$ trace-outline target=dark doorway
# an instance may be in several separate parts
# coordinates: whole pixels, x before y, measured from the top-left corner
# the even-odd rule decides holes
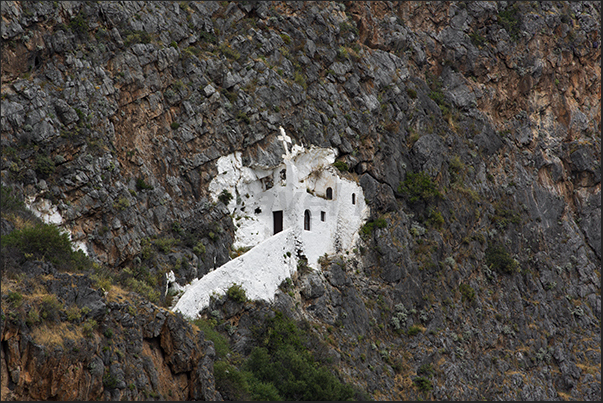
[[[311,227],[311,215],[309,210],[305,210],[304,215],[304,230],[310,231]]]
[[[276,234],[282,231],[283,229],[283,211],[273,211],[273,222],[274,234]]]
[[[326,190],[326,199],[331,200],[333,199],[333,192],[331,187],[328,187]]]
[[[352,204],[355,205],[356,203],[356,197],[355,193],[352,193]]]

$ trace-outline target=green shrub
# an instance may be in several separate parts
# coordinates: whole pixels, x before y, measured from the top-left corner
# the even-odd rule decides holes
[[[27,314],[26,323],[30,326],[32,326],[39,323],[40,321],[40,317],[38,309],[34,305]]]
[[[143,296],[153,303],[158,303],[160,299],[160,292],[151,285],[144,280],[141,280],[131,277],[125,281],[125,285],[131,290]]]
[[[22,301],[22,295],[18,292],[9,292],[8,296],[8,300],[9,304],[15,308],[17,308],[21,305]]]
[[[180,125],[180,124],[176,122],[172,122],[170,125],[170,127],[174,130],[178,129]]]
[[[445,223],[445,221],[440,211],[432,209],[429,209],[429,217],[427,221],[428,223],[434,227],[439,228]]]
[[[464,283],[459,286],[459,289],[462,295],[462,300],[463,302],[467,301],[471,302],[474,301],[475,297],[475,292],[473,288],[467,284]]]
[[[290,44],[291,40],[290,36],[286,34],[280,34],[280,36],[283,40],[285,44]]]
[[[197,319],[191,322],[198,327],[203,332],[206,339],[210,340],[214,343],[214,347],[216,354],[217,359],[222,359],[226,357],[231,351],[228,340],[227,338],[214,329],[215,325],[215,320],[213,319],[209,320]]]
[[[193,252],[198,256],[204,255],[206,251],[205,245],[201,242],[198,242],[193,248]]]
[[[306,346],[309,341],[305,333],[291,320],[278,311],[275,316],[266,320],[261,329],[256,329],[255,338],[260,345],[253,350],[243,369],[250,371],[257,382],[250,382],[252,393],[257,397],[260,391],[269,392],[275,399],[277,391],[279,400],[328,400],[332,401],[351,400],[355,395],[354,389],[350,386],[341,383],[338,378],[325,367],[317,362]],[[265,386],[271,384],[274,388]]]
[[[120,197],[117,201],[113,203],[113,207],[118,210],[122,211],[129,207],[130,205],[130,203],[128,199],[124,197]]]
[[[62,269],[73,269],[77,270],[90,267],[92,262],[80,251],[74,251],[68,234],[60,229],[55,225],[39,223],[34,226],[12,231],[9,235],[2,236],[1,241],[3,246],[15,248],[20,255],[23,261],[30,259],[47,261],[52,263]]]
[[[219,50],[228,58],[234,60],[238,60],[241,56],[239,52],[235,49],[230,46],[229,44],[224,43],[220,45],[219,46]]]
[[[500,201],[494,203],[495,213],[489,217],[494,224],[500,229],[506,229],[510,223],[517,224],[521,224],[521,219],[519,214],[515,211],[507,208],[504,202]]]
[[[486,39],[478,32],[476,31],[469,34],[471,41],[475,46],[480,48],[486,43]]]
[[[242,121],[249,125],[250,121],[250,120],[246,113],[242,112],[239,111],[236,116],[236,118],[238,121]]]
[[[432,364],[422,364],[417,371],[417,375],[423,376],[430,377],[434,374],[434,370]]]
[[[506,9],[499,12],[497,20],[502,24],[509,34],[509,35],[513,40],[517,40],[519,36],[520,30],[520,19],[519,9],[517,4],[513,4],[513,5],[506,8]]]
[[[429,95],[428,93],[429,98],[430,98],[435,101],[438,105],[443,105],[444,103],[444,96],[442,92],[440,91],[430,91]]]
[[[246,301],[247,299],[245,289],[243,289],[241,285],[236,284],[232,284],[228,289],[226,293],[227,297],[236,302],[237,302],[241,303]]]
[[[223,203],[223,204],[228,205],[233,198],[233,196],[227,189],[223,189],[219,196],[218,195],[218,200]]]
[[[438,190],[435,185],[430,176],[423,172],[414,173],[408,172],[403,182],[401,182],[398,191],[406,196],[410,203],[416,203],[420,201],[427,203],[437,198],[441,198],[442,194]]]
[[[431,381],[427,378],[422,376],[419,376],[415,378],[414,377],[413,381],[420,391],[431,391],[433,388]]]
[[[115,376],[108,372],[104,372],[106,373],[103,376],[103,385],[108,389],[115,389],[118,383],[118,379]]]
[[[466,170],[465,165],[461,160],[459,156],[455,155],[450,160],[448,166],[448,171],[450,175],[450,181],[453,183],[462,183],[464,176]]]
[[[305,79],[302,73],[297,71],[294,74],[294,82],[301,86],[304,90],[307,89],[307,84]]]
[[[200,49],[194,46],[189,46],[183,50],[183,55],[186,57],[200,56],[201,51]]]
[[[417,97],[417,95],[416,90],[415,90],[411,88],[407,88],[406,90],[408,95],[411,99],[416,99]]]
[[[154,242],[155,245],[162,253],[167,254],[171,252],[173,247],[179,242],[175,239],[170,237],[163,237],[161,238],[157,238]]]
[[[12,188],[4,186],[0,183],[0,209],[3,213],[7,213],[12,212],[21,211],[25,209],[25,205],[22,201],[12,194]]]
[[[125,31],[122,37],[124,37],[124,44],[127,48],[128,46],[139,43],[147,44],[151,42],[152,38],[150,34],[145,31],[139,31]]]
[[[139,178],[136,179],[136,187],[139,191],[142,190],[147,190],[145,189],[151,190],[155,188],[153,186],[146,183],[143,179],[139,177]]]
[[[249,395],[249,384],[248,382],[249,374],[240,370],[229,363],[225,361],[217,361],[214,365],[214,376],[217,388],[224,396],[225,400],[239,401],[250,400]]]
[[[413,325],[408,330],[407,334],[410,336],[414,336],[419,333],[421,332],[421,328],[419,326]]]
[[[213,34],[203,31],[199,31],[196,33],[198,33],[200,40],[214,44],[217,43],[217,39]]]
[[[349,168],[346,162],[342,161],[336,161],[332,164],[340,171],[342,172],[346,172],[350,169]]]
[[[49,157],[45,155],[39,154],[36,157],[35,166],[35,170],[43,176],[46,177],[50,176],[55,170],[55,164],[53,160]]]
[[[44,320],[54,321],[59,319],[59,314],[63,307],[54,294],[49,294],[42,297],[40,309],[40,315]]]
[[[83,333],[85,337],[91,337],[93,333],[93,332],[97,326],[97,322],[96,321],[92,319],[88,319],[87,321],[83,323],[82,327]]]
[[[359,33],[358,28],[351,23],[349,22],[344,22],[346,21],[339,23],[340,33],[342,34],[346,34],[344,33],[350,32],[355,33],[353,34],[357,36]]]
[[[517,270],[517,263],[509,254],[506,248],[501,244],[495,243],[491,243],[488,247],[485,252],[486,264],[491,268],[503,273],[510,274]]]
[[[375,220],[372,220],[363,225],[363,226],[360,231],[360,234],[363,239],[366,239],[372,235],[374,228],[385,228],[387,227],[387,223],[385,219],[383,218],[379,218]]]
[[[89,28],[88,25],[87,19],[85,18],[81,12],[80,12],[73,18],[71,20],[68,25],[69,29],[75,33],[76,33],[81,36],[83,36],[87,33]]]
[[[66,312],[67,314],[67,318],[68,320],[73,322],[78,321],[81,317],[81,309],[74,305],[68,308]]]

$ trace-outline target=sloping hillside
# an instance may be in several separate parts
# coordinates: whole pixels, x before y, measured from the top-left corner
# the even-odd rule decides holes
[[[601,199],[600,186],[601,138],[600,3],[592,2],[31,2],[2,1],[1,52],[2,307],[1,338],[2,400],[279,399],[470,400],[601,400]],[[178,289],[246,252],[233,246],[240,221],[232,206],[243,207],[245,195],[214,199],[209,185],[219,175],[217,160],[240,151],[243,166],[261,170],[284,163],[280,126],[296,146],[333,148],[337,154],[334,169],[361,186],[370,214],[353,249],[323,256],[314,270],[299,255],[296,274],[282,282],[273,302],[251,301],[237,285],[214,298],[193,324],[171,311]],[[68,235],[40,222],[38,217],[68,231]]]

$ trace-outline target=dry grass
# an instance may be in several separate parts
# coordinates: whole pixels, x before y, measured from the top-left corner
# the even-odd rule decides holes
[[[25,218],[19,215],[15,214],[3,214],[2,216],[14,225],[16,230],[20,230],[26,228],[30,228],[34,226],[34,222],[29,218]]]
[[[39,344],[46,346],[63,346],[66,339],[75,340],[84,338],[81,327],[63,322],[59,324],[50,326],[44,324],[33,329],[31,333],[34,341]]]
[[[0,285],[1,294],[4,295],[10,293],[8,292],[13,292],[18,289],[18,283],[16,280],[5,278],[3,277],[1,282]]]
[[[595,365],[588,365],[577,363],[576,366],[582,370],[585,373],[593,375],[598,372],[600,372],[600,364],[599,366]]]
[[[123,289],[121,286],[113,284],[107,293],[106,300],[109,302],[120,302],[128,298],[130,292]]]

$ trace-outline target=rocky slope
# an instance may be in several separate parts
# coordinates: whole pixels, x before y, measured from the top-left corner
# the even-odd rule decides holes
[[[278,294],[274,306],[220,299],[203,316],[217,321],[216,329],[229,337],[233,351],[247,356],[253,347],[252,327],[272,308],[310,324],[308,330],[328,343],[328,356],[343,380],[366,391],[372,399],[569,399],[600,400],[601,249],[600,156],[600,4],[592,2],[2,2],[1,182],[39,211],[45,206],[105,273],[156,304],[172,304],[165,273],[172,270],[181,285],[229,261],[235,223],[222,202],[213,203],[207,192],[219,157],[240,150],[247,166],[275,166],[281,159],[279,125],[299,144],[336,148],[348,171],[362,185],[372,215],[356,250],[324,258],[322,271],[301,270]],[[8,295],[35,293],[19,272],[27,273],[66,308],[75,301],[61,287],[68,283],[86,289],[91,274],[69,274],[27,259],[9,259],[3,250],[2,327],[2,397],[21,399],[141,398],[144,389],[164,398],[214,398],[211,348],[182,318],[124,293],[123,300],[97,295],[108,309],[97,322],[114,329],[111,338],[98,326],[92,338],[67,337],[57,350],[36,340],[34,332],[46,322],[26,323],[27,307],[15,305]],[[67,388],[47,370],[60,362],[80,385]],[[25,227],[20,214],[2,214],[2,235]],[[111,379],[80,364],[102,362]],[[183,385],[169,395],[167,383]],[[44,362],[37,373],[29,363]],[[66,323],[59,314],[53,327]]]

